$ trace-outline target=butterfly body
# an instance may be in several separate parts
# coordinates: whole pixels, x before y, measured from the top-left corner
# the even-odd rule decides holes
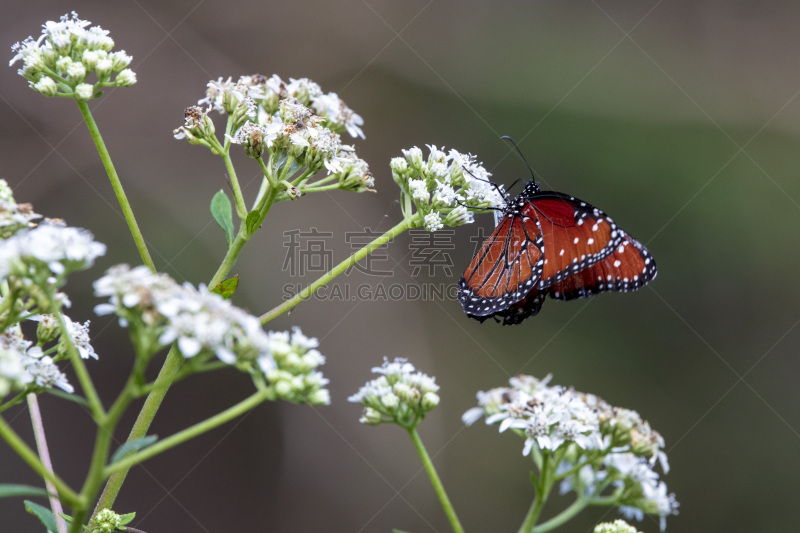
[[[518,196],[507,199],[495,231],[482,245],[459,281],[458,298],[468,316],[482,321],[490,317],[502,320],[504,324],[515,324],[538,313],[546,297],[563,300],[589,297],[604,291],[623,292],[637,290],[656,276],[656,263],[645,247],[621,229],[601,210],[577,198],[555,191],[541,191],[535,182],[530,181]]]

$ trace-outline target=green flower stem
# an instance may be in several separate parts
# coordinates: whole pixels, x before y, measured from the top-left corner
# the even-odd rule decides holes
[[[216,415],[181,431],[111,465],[104,470],[106,475],[122,471],[126,471],[135,465],[178,445],[215,428],[247,412],[268,399],[267,391],[258,391],[235,405]]]
[[[50,456],[47,444],[45,431],[37,396],[34,392],[27,396],[27,401],[33,429],[39,455],[43,465],[49,472],[53,472],[52,462]],[[49,495],[50,504],[56,523],[57,529],[57,533],[66,533],[67,529],[65,520],[60,516],[63,511],[61,503],[57,496],[57,490],[51,480],[45,479],[45,485]]]
[[[81,100],[76,101],[88,128],[110,180],[128,226],[137,248],[144,264],[148,266],[152,271],[156,271],[155,266],[151,258],[145,242],[123,188],[97,126],[89,109],[88,102]]]
[[[417,214],[411,217],[406,218],[388,231],[374,240],[340,263],[327,273],[305,288],[292,298],[259,317],[262,325],[267,323],[291,309],[304,300],[310,297],[323,286],[341,274],[364,257],[403,232],[421,225],[421,216]]]
[[[103,423],[98,424],[92,457],[89,469],[81,491],[82,501],[87,502],[85,505],[73,508],[73,512],[70,533],[80,533],[89,513],[90,503],[95,497],[107,476],[104,471],[105,463],[107,462],[115,425],[114,421],[104,420]]]
[[[519,529],[519,533],[529,533],[533,531],[539,517],[548,498],[554,482],[555,475],[556,462],[552,460],[552,455],[546,451],[538,455],[537,467],[539,466],[540,475],[538,479],[534,481],[536,493],[531,506],[522,524]],[[531,450],[536,452],[536,446]]]
[[[1,416],[0,419],[0,435],[17,454],[38,474],[44,479],[50,481],[55,487],[62,502],[72,507],[78,507],[84,504],[83,499],[75,492],[62,480],[54,473],[49,471],[41,461],[37,455],[16,433],[5,421]]]
[[[242,221],[247,217],[247,210],[240,187],[233,163],[228,150],[224,150],[221,154],[227,170],[233,194],[237,214]]]
[[[208,285],[209,289],[214,287],[223,281],[232,268],[242,248],[249,239],[247,232],[245,221],[242,221],[238,233],[229,247],[223,260]]]
[[[463,533],[463,529],[457,517],[454,509],[437,474],[433,464],[425,448],[417,431],[416,427],[411,427],[408,431],[425,469],[438,496],[441,504],[455,533]]]
[[[302,193],[311,192],[318,192],[322,191],[335,190],[340,188],[340,184],[338,183],[326,185],[317,186],[316,182],[310,186],[302,187],[300,189]]]
[[[571,519],[589,505],[587,498],[579,498],[563,511],[546,522],[532,529],[532,533],[544,533],[552,530],[562,525]]]
[[[173,376],[177,373],[184,361],[183,357],[174,345],[169,352],[163,365],[128,437],[127,442],[141,438],[145,436],[173,380]],[[95,508],[96,512],[104,508],[112,508],[115,500],[125,480],[129,469],[125,468],[117,471],[109,478]]]

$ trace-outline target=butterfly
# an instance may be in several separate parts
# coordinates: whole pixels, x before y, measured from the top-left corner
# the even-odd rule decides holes
[[[507,195],[500,219],[492,235],[486,239],[466,269],[459,282],[457,297],[469,317],[482,321],[492,317],[506,325],[517,324],[539,312],[546,298],[565,300],[590,297],[603,292],[627,292],[639,289],[654,279],[657,273],[656,261],[643,245],[617,226],[613,220],[601,210],[572,196],[552,191],[543,191],[532,179],[514,199]]]

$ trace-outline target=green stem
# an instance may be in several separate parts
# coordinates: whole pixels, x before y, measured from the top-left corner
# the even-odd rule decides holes
[[[132,441],[146,436],[148,430],[172,382],[173,375],[178,372],[185,359],[174,345],[169,352],[166,359],[140,412],[127,440]],[[109,478],[97,503],[96,509],[112,508],[115,500],[124,482],[128,472],[128,468],[118,470]]]
[[[327,273],[305,288],[292,298],[259,317],[261,323],[265,324],[296,306],[301,302],[311,297],[316,291],[341,274],[364,257],[403,232],[421,225],[421,218],[418,214],[403,220],[384,234],[374,240],[340,263]]]
[[[224,150],[221,155],[225,164],[228,174],[234,198],[237,214],[242,221],[247,217],[247,210],[240,187],[236,173],[228,150]]]
[[[546,452],[541,453],[536,445],[534,445],[532,451],[538,459],[537,464],[541,476],[534,483],[536,492],[531,506],[523,522],[518,531],[520,533],[529,533],[533,531],[545,504],[549,496],[553,483],[554,468],[551,454]]]
[[[218,414],[156,443],[135,454],[110,465],[105,470],[106,475],[122,471],[126,471],[133,466],[195,437],[211,430],[247,412],[269,398],[265,391],[258,391],[235,405]]]
[[[37,455],[16,433],[5,421],[1,416],[0,419],[0,435],[19,456],[38,474],[44,479],[50,481],[55,487],[62,502],[73,507],[79,507],[84,504],[81,496],[76,493],[62,480],[54,473],[49,471],[41,461]]]
[[[417,431],[416,427],[411,427],[408,431],[425,469],[437,494],[454,532],[459,533],[463,533],[463,528],[460,523],[431,460]]]
[[[95,498],[106,477],[104,468],[108,458],[114,430],[116,424],[114,420],[105,419],[102,423],[98,424],[91,462],[81,493],[83,501],[90,502]],[[86,506],[73,508],[72,524],[69,533],[79,533],[89,513],[90,504],[88,502]]]
[[[107,173],[123,214],[142,260],[152,271],[156,270],[132,210],[97,126],[89,109],[88,103],[83,100],[75,100],[85,121]]]
[[[566,509],[551,519],[532,529],[532,533],[544,533],[552,530],[562,525],[571,519],[588,505],[588,500],[580,497]]]

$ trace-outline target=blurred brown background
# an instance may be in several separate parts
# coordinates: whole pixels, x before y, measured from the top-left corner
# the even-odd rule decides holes
[[[150,533],[185,531],[446,531],[450,530],[408,439],[399,427],[361,427],[358,407],[346,402],[384,356],[405,356],[440,382],[442,403],[420,429],[467,531],[516,531],[533,496],[521,440],[482,425],[464,429],[459,416],[475,403],[474,392],[502,385],[518,371],[544,376],[638,411],[665,437],[672,469],[665,479],[681,503],[680,515],[667,521],[671,531],[784,531],[797,529],[800,462],[798,255],[800,213],[798,64],[800,5],[792,2],[688,1],[391,2],[384,0],[333,2],[225,2],[214,0],[108,2],[5,1],[1,29],[3,47],[39,32],[41,24],[70,10],[110,31],[118,46],[133,55],[138,84],[109,94],[91,105],[160,270],[194,284],[209,280],[224,252],[225,240],[207,211],[211,196],[226,185],[223,162],[204,149],[171,139],[185,108],[202,97],[208,79],[254,73],[310,78],[339,95],[365,119],[366,140],[355,143],[375,174],[377,194],[324,193],[276,206],[235,267],[242,284],[234,302],[259,314],[280,303],[283,284],[313,281],[282,272],[286,229],[333,231],[329,244],[336,262],[351,253],[343,234],[369,228],[383,231],[401,219],[387,161],[412,145],[434,144],[477,154],[501,184],[528,177],[524,165],[498,137],[514,136],[546,187],[574,194],[604,209],[651,250],[661,270],[654,284],[633,295],[606,295],[573,303],[548,302],[540,315],[514,328],[468,320],[456,301],[309,301],[269,325],[275,330],[297,325],[321,341],[334,404],[320,409],[284,404],[263,405],[245,417],[133,470],[116,506],[119,512],[137,511],[135,526]],[[41,97],[28,89],[13,67],[0,74],[0,175],[11,183],[18,200],[32,202],[38,212],[90,229],[110,250],[94,270],[70,277],[74,320],[90,319],[100,361],[89,365],[109,402],[126,375],[132,358],[125,334],[111,319],[94,317],[90,283],[114,262],[139,262],[98,157],[74,103]],[[232,370],[183,382],[172,389],[150,432],[164,436],[221,410],[249,393],[248,379]],[[65,479],[78,486],[86,469],[94,429],[87,415],[72,405],[48,396],[42,402],[55,464]],[[387,279],[352,273],[342,284],[454,283],[473,253],[478,226],[491,229],[491,216],[456,231],[452,273],[410,278],[408,235],[387,248],[393,275]],[[40,531],[18,500],[0,502],[3,531]],[[0,447],[1,481],[36,483],[36,477],[4,445]],[[242,156],[236,160],[246,195],[252,199],[258,188],[258,168]],[[563,530],[581,532],[618,514],[592,508]],[[4,415],[29,438],[29,422],[23,409]],[[640,529],[657,532],[658,523],[646,517]],[[126,436],[132,416],[122,424],[119,439]]]

